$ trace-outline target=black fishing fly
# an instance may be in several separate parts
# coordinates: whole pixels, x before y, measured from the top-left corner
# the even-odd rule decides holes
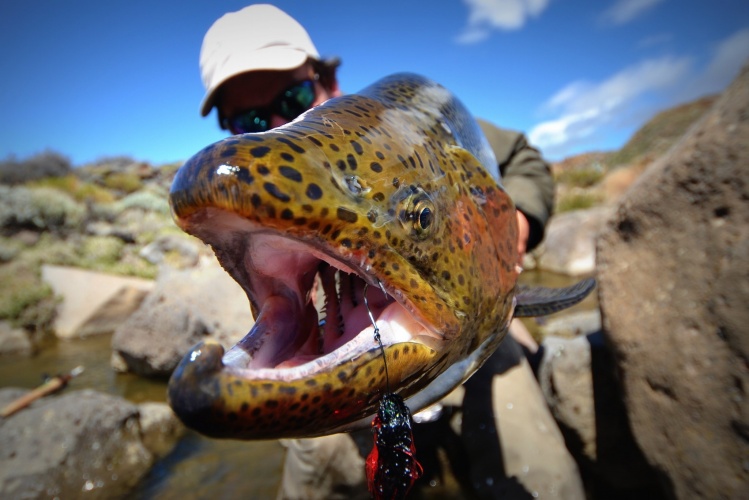
[[[409,409],[400,395],[390,392],[388,379],[388,389],[381,399],[377,413],[372,424],[372,431],[374,435],[374,446],[366,461],[366,473],[369,492],[377,500],[403,499],[422,473],[422,468],[415,456],[415,447],[412,429],[412,417]],[[385,355],[378,328],[368,307],[365,285],[364,294],[364,302],[374,327],[374,339],[380,346],[384,359]],[[384,366],[387,380],[387,365]]]

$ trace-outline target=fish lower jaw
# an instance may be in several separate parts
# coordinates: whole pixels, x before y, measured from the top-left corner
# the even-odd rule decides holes
[[[225,353],[222,360],[225,368],[233,374],[247,380],[274,380],[288,382],[314,376],[318,374],[331,371],[342,364],[351,361],[368,352],[380,349],[380,345],[375,339],[375,327],[371,324],[350,338],[341,337],[328,354],[316,355],[302,351],[295,353],[275,366],[254,368],[257,364],[245,350],[236,346]],[[380,314],[376,322],[377,332],[384,348],[405,343],[416,343],[426,345],[433,349],[439,349],[441,342],[436,334],[420,324],[398,303],[390,303]]]

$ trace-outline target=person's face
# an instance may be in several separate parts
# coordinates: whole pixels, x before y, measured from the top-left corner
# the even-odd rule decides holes
[[[314,97],[310,108],[320,104],[339,93],[324,88],[317,79],[311,64],[304,64],[298,68],[287,71],[258,71],[242,74],[232,78],[223,84],[219,95],[216,104],[220,119],[227,119],[230,123],[232,118],[253,109],[262,109],[271,106],[281,93],[298,83],[308,80],[312,80],[314,87]],[[285,117],[279,114],[277,110],[271,110],[268,122],[268,128],[274,128],[289,122],[294,118]],[[229,126],[232,133],[238,133]]]

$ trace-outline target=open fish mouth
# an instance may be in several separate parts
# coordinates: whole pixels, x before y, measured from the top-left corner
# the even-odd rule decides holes
[[[443,338],[435,329],[419,318],[405,295],[397,290],[391,289],[373,273],[344,260],[323,248],[265,229],[244,233],[243,243],[231,258],[231,263],[227,264],[227,251],[217,251],[224,265],[246,291],[255,311],[256,320],[250,332],[223,356],[224,365],[242,378],[290,381],[314,375],[379,347],[375,332],[385,347],[406,342],[417,342],[438,350]]]
[[[436,328],[422,318],[406,294],[367,264],[368,260],[344,247],[327,247],[324,241],[309,240],[243,219],[225,211],[210,208],[182,222],[212,246],[221,264],[247,293],[256,321],[245,337],[227,351],[213,340],[196,345],[183,359],[170,378],[168,393],[169,403],[184,423],[205,435],[241,439],[265,439],[321,435],[344,430],[374,414],[380,397],[391,388],[407,397],[429,384],[449,343]]]

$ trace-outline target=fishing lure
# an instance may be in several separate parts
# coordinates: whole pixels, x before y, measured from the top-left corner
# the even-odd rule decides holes
[[[388,389],[381,399],[377,414],[374,418],[372,425],[374,440],[373,448],[367,458],[365,468],[369,493],[377,500],[403,499],[423,472],[422,467],[415,457],[415,447],[412,429],[412,417],[409,409],[400,395],[390,392],[388,380]],[[365,284],[364,293],[364,303],[374,327],[374,338],[379,344],[384,358],[385,354],[380,337],[379,330],[369,309],[366,296],[367,288]],[[384,366],[387,380],[387,365]]]

